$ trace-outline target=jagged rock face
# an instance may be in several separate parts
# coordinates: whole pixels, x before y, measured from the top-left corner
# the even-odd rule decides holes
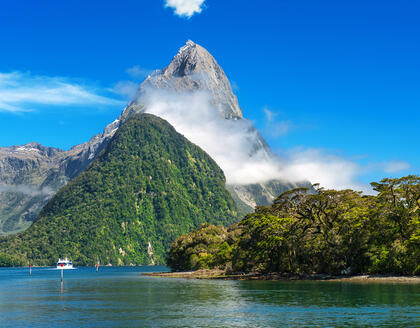
[[[227,119],[237,121],[244,120],[238,101],[224,72],[210,53],[206,49],[189,40],[178,52],[168,67],[154,72],[140,85],[135,98],[123,111],[120,117],[106,127],[103,133],[93,136],[89,141],[76,146],[67,151],[54,148],[48,148],[33,142],[23,146],[0,148],[0,235],[17,232],[25,229],[29,226],[46,202],[63,186],[71,179],[81,173],[106,146],[122,122],[136,113],[147,111],[145,95],[149,89],[160,90],[167,90],[180,93],[186,92],[201,91],[209,92],[211,102],[221,116]],[[257,205],[269,205],[272,200],[285,190],[300,186],[309,186],[309,183],[298,184],[273,180],[268,182],[245,185],[230,185],[229,189],[238,206],[244,213],[250,211]],[[250,156],[260,152],[267,158],[273,156],[268,145],[259,133],[254,133],[252,139],[248,141],[251,146]]]
[[[184,93],[199,91],[209,92],[211,104],[217,109],[220,115],[226,119],[235,120],[246,120],[243,116],[242,111],[239,106],[237,98],[226,75],[215,59],[206,49],[190,40],[178,51],[169,65],[161,70],[157,70],[147,77],[144,82],[140,85],[134,99],[124,110],[121,117],[123,120],[135,113],[141,113],[147,111],[147,95],[150,90],[157,90]],[[250,156],[258,152],[262,152],[267,158],[272,156],[270,148],[259,132],[253,134],[253,139],[249,141],[252,150]],[[251,130],[256,130],[252,125]]]
[[[89,141],[73,147],[67,151],[50,147],[45,147],[35,142],[24,145],[0,148],[0,235],[15,233],[26,229],[36,217],[40,210],[56,192],[70,180],[82,172],[107,144],[118,128],[120,121],[117,119],[105,128],[104,133],[93,136]]]
[[[210,92],[213,105],[218,109],[220,114],[226,118],[231,119],[239,119],[243,117],[238,101],[232,90],[230,83],[222,69],[211,54],[207,50],[191,41],[188,41],[179,51],[167,68],[165,68],[150,75],[141,85],[135,103],[142,99],[141,95],[144,90],[148,88],[161,89],[168,89],[180,92],[202,90]]]
[[[147,111],[147,94],[150,89],[175,91],[181,93],[199,91],[203,90],[210,93],[211,102],[222,117],[235,121],[246,120],[243,116],[236,97],[224,72],[210,53],[206,49],[189,40],[178,52],[169,65],[163,69],[153,72],[140,86],[134,100],[127,107],[121,116],[128,117],[134,113]],[[303,186],[310,187],[310,183],[297,183],[275,180],[265,182],[243,185],[232,184],[227,187],[240,209],[245,213],[252,211],[258,205],[268,206],[280,193],[290,189]],[[259,132],[250,125],[250,131],[258,133],[249,133],[250,156],[257,154],[261,155],[268,160],[273,157],[270,147]]]
[[[36,184],[37,176],[41,175],[43,171],[47,170],[54,165],[55,158],[62,152],[60,149],[52,148],[48,148],[36,143],[30,143],[25,145],[2,148],[0,148],[0,182],[5,185],[10,184]],[[36,172],[35,176],[31,175]]]
[[[313,188],[310,182],[295,183],[286,181],[275,180],[271,180],[263,183],[259,183],[243,185],[229,185],[227,188],[233,197],[234,201],[242,212],[243,213],[248,213],[253,211],[256,206],[267,206],[271,205],[275,198],[282,193],[288,190],[299,187],[304,187],[309,189]]]
[[[57,164],[56,159],[60,156],[63,151],[59,149],[52,148],[48,148],[36,143],[31,143],[21,146],[17,146],[0,148],[0,219],[1,233],[18,231],[28,227],[30,223],[43,206],[54,193],[54,189],[44,183],[50,172]]]
[[[236,207],[225,186],[225,177],[222,171],[208,154],[181,135],[165,120],[149,114],[141,114],[126,121],[117,131],[106,147],[84,171],[62,188],[56,194],[41,211],[33,225],[25,233],[0,239],[0,255],[6,254],[22,261],[20,264],[51,265],[57,257],[70,254],[73,260],[80,265],[91,265],[97,261],[117,265],[165,263],[165,255],[174,239],[196,228],[203,223],[229,225],[236,221]]]

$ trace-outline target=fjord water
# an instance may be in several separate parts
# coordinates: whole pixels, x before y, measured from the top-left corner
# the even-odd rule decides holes
[[[166,271],[166,267],[101,267],[97,273],[94,268],[81,268],[64,271],[64,284],[60,284],[60,270],[45,268],[34,268],[30,277],[28,268],[0,268],[0,327],[416,327],[420,326],[420,286],[415,284],[363,283],[292,281],[288,282],[189,280],[142,276],[141,272]]]

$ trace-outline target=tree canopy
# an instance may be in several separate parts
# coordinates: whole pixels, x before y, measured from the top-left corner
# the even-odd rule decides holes
[[[235,272],[275,272],[299,274],[325,273],[330,274],[355,273],[420,274],[420,177],[411,175],[397,179],[386,179],[371,184],[378,195],[369,197],[352,190],[327,190],[314,184],[315,192],[302,188],[291,190],[281,194],[269,207],[258,207],[254,213],[249,214],[238,224],[230,228],[232,238],[226,238],[227,234],[222,232],[217,236],[212,235],[213,245],[212,253],[217,254],[219,250],[228,249],[224,263],[216,262],[213,267],[222,267]],[[189,245],[194,245],[196,236],[201,234],[196,231],[175,241],[169,254],[169,263],[175,270],[192,269],[187,265],[183,267],[182,262],[174,256],[179,250],[181,240],[189,239]],[[182,252],[192,258],[201,255],[184,243]],[[193,268],[212,267],[209,262],[197,262]]]
[[[208,154],[182,136],[163,119],[147,114],[132,117],[120,127],[106,148],[85,171],[72,180],[55,195],[43,209],[34,223],[28,230],[17,235],[0,238],[0,266],[29,264],[38,265],[51,265],[60,257],[68,256],[77,265],[92,265],[97,262],[116,265],[164,263],[165,255],[174,239],[206,222],[228,225],[237,220],[236,208],[232,199],[225,187],[225,178],[222,171]]]

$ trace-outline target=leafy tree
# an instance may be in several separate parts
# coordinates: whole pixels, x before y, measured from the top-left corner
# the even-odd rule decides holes
[[[372,183],[373,188],[378,192],[376,199],[376,207],[372,217],[372,230],[374,233],[374,246],[372,250],[373,265],[371,270],[373,272],[401,273],[399,274],[411,273],[420,274],[420,177],[412,175],[396,179],[384,179],[379,183]]]
[[[223,262],[206,261],[205,267],[225,267],[237,272],[277,272],[299,274],[323,273],[332,274],[369,272],[375,273],[416,274],[420,273],[420,177],[411,175],[397,179],[384,179],[378,183],[372,183],[373,188],[379,193],[375,196],[364,196],[359,192],[351,190],[326,190],[315,184],[313,190],[299,188],[283,193],[269,207],[258,207],[255,212],[247,215],[239,224],[233,226],[228,230],[236,236],[228,240],[225,246],[223,238],[212,245],[225,249],[229,246],[229,251]],[[184,255],[197,254],[192,243],[182,243],[182,252],[177,254],[177,269],[181,270],[186,267],[182,260]],[[172,265],[171,259],[174,254],[172,250],[181,244],[174,243],[167,262]],[[184,236],[183,240],[193,240],[197,237],[193,231],[190,235]],[[212,239],[217,241],[217,236],[212,235]],[[212,254],[218,251],[213,249]]]
[[[206,222],[228,225],[236,220],[236,209],[233,201],[225,186],[225,178],[223,172],[211,158],[197,146],[191,143],[164,120],[149,114],[143,114],[129,119],[118,130],[106,148],[85,171],[71,181],[56,194],[43,209],[32,226],[21,234],[0,238],[0,256],[8,255],[19,258],[26,264],[51,265],[61,256],[69,256],[76,265],[92,265],[96,262],[118,265],[164,263],[166,254],[173,240]]]
[[[277,198],[271,207],[258,208],[255,213],[247,216],[241,223],[244,227],[244,234],[239,246],[240,250],[239,255],[244,252],[250,254],[251,262],[236,262],[239,269],[253,269],[258,271],[273,272],[309,273],[315,272],[338,273],[353,265],[353,270],[359,270],[367,261],[367,249],[368,234],[365,228],[369,209],[368,202],[359,193],[350,190],[336,191],[317,188],[315,193],[310,193],[304,189],[297,189],[284,193]]]
[[[199,229],[195,230],[189,234],[180,237],[174,241],[168,255],[167,265],[174,270],[193,270],[215,268],[221,268],[225,269],[228,262],[232,255],[232,240],[235,236],[230,229],[220,226],[216,226],[209,224],[202,224]]]

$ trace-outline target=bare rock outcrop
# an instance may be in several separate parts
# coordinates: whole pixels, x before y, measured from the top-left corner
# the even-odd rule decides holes
[[[84,170],[109,142],[122,121],[130,117],[133,113],[144,112],[147,105],[143,98],[148,90],[168,90],[181,93],[185,92],[204,91],[209,93],[211,104],[224,119],[240,122],[246,120],[243,115],[236,96],[226,75],[214,58],[206,49],[189,40],[178,52],[168,66],[149,75],[140,86],[134,99],[123,111],[120,117],[106,127],[103,133],[93,136],[89,141],[73,147],[67,151],[50,147],[45,147],[37,143],[30,143],[25,145],[0,148],[0,235],[14,233],[24,230],[29,226],[41,209],[54,194],[71,179]],[[298,183],[276,180],[272,180],[264,182],[244,185],[240,184],[233,184],[228,186],[229,191],[240,209],[244,212],[249,212],[257,205],[269,205],[274,198],[284,191],[299,186],[310,186],[309,182]],[[257,153],[263,153],[266,158],[274,156],[266,142],[258,131],[250,125],[252,140],[247,141],[251,146],[250,157]]]

